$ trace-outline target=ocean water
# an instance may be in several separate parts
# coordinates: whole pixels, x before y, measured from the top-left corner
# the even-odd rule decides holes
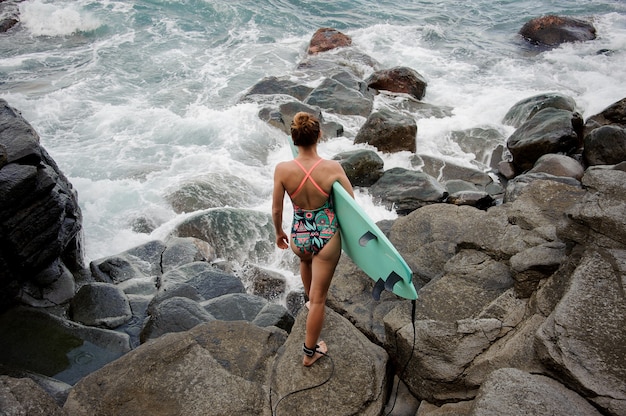
[[[286,135],[258,120],[259,104],[239,102],[245,91],[266,76],[290,76],[301,59],[315,30],[322,27],[333,27],[353,37],[353,47],[373,57],[383,68],[408,65],[428,80],[424,103],[453,109],[449,117],[418,119],[417,152],[464,164],[475,165],[477,154],[464,152],[453,139],[454,132],[482,126],[500,131],[505,139],[513,130],[500,122],[510,107],[519,100],[544,92],[560,92],[573,97],[585,119],[626,96],[626,3],[622,0],[552,1],[524,0],[399,0],[393,1],[203,0],[26,0],[19,4],[21,23],[0,37],[0,97],[19,109],[41,136],[41,142],[76,188],[84,217],[86,262],[122,251],[155,238],[164,238],[177,224],[193,213],[176,214],[165,197],[191,179],[210,174],[234,175],[254,189],[244,207],[270,213],[273,168],[279,161],[291,158]],[[558,14],[592,20],[598,32],[598,39],[540,52],[522,42],[517,33],[527,20],[546,14]],[[325,158],[353,148],[352,140],[365,118],[327,115],[345,126],[346,136],[322,143],[318,149]],[[357,200],[375,220],[396,218],[396,213],[374,203],[365,191],[358,191]],[[382,156],[387,169],[398,166],[410,168],[409,153]],[[157,227],[150,234],[133,231],[132,224],[139,218],[150,219]],[[285,254],[279,252],[267,267],[275,266]]]

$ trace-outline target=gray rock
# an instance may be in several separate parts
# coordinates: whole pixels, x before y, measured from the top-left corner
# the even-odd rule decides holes
[[[465,384],[462,377],[465,369],[475,358],[489,348],[501,335],[501,329],[502,323],[496,319],[466,319],[455,322],[443,322],[432,320],[419,320],[415,322],[414,326],[409,323],[397,331],[398,338],[396,358],[400,363],[408,362],[406,374],[403,380],[415,396],[432,402],[441,402],[450,397],[461,399],[472,398],[475,394],[474,387]],[[386,326],[389,319],[393,319],[393,313],[385,316]],[[395,326],[393,322],[389,327]]]
[[[3,415],[11,416],[14,415],[35,415],[58,416],[66,416],[66,414],[50,396],[33,381],[28,378],[17,379],[0,374],[0,408]]]
[[[273,303],[268,303],[257,315],[252,322],[254,324],[261,327],[265,327],[274,326],[283,330],[289,333],[294,325],[294,318],[287,310],[284,306]]]
[[[435,203],[444,201],[448,194],[444,187],[434,178],[427,174],[398,167],[386,171],[383,175],[370,189],[370,193],[377,199],[390,208],[394,208],[401,215],[405,215],[421,207]]]
[[[622,127],[611,125],[596,128],[584,138],[584,146],[583,155],[585,162],[589,165],[611,165],[626,161],[626,130]]]
[[[554,369],[556,377],[576,389],[608,414],[616,416],[623,414],[626,410],[626,367],[622,359],[626,354],[626,335],[623,330],[623,320],[626,315],[626,302],[623,295],[623,276],[626,269],[626,250],[604,250],[587,252],[574,272],[570,288],[537,332],[536,347],[541,360],[550,368]]]
[[[162,254],[160,262],[162,269],[164,273],[168,271],[189,263],[200,261],[210,262],[216,259],[215,250],[205,241],[191,237],[187,238],[171,237],[166,240],[166,247]]]
[[[83,285],[76,294],[70,303],[71,307],[71,315],[73,320],[89,326],[101,326],[106,328],[113,329],[127,322],[132,316],[129,302],[127,297],[121,289],[115,285],[104,283],[95,282]]]
[[[242,269],[242,280],[249,282],[248,286],[252,294],[258,296],[262,297],[270,301],[275,301],[279,300],[284,296],[287,286],[286,277],[278,272],[254,265],[248,265]]]
[[[228,206],[235,208],[249,206],[253,199],[256,193],[254,187],[247,181],[234,175],[216,172],[217,173],[208,173],[198,177],[190,179],[179,185],[178,189],[169,192],[164,196],[176,213],[188,213],[202,210],[210,208],[216,208]]]
[[[142,343],[159,337],[168,333],[181,332],[186,331],[202,323],[216,319],[209,313],[198,303],[188,298],[180,297],[173,297],[162,301],[152,308],[150,314],[140,335],[140,339]]]
[[[384,174],[384,163],[382,159],[376,152],[369,150],[357,150],[340,153],[334,156],[332,160],[337,160],[342,166],[352,185],[358,187],[368,187],[374,184]]]
[[[161,266],[161,257],[166,248],[165,242],[154,240],[144,244],[130,249],[116,255],[92,261],[90,264],[90,269],[95,280],[102,282],[117,284],[132,279],[153,278],[155,285],[162,273]]]
[[[526,98],[519,101],[511,107],[504,117],[501,123],[518,128],[527,121],[531,119],[535,114],[545,108],[552,108],[566,110],[572,112],[576,111],[576,103],[574,99],[569,96],[559,93],[545,93]]]
[[[486,416],[517,415],[522,414],[532,416],[554,415],[565,416],[600,416],[599,412],[585,400],[574,392],[550,378],[540,375],[533,375],[517,369],[510,368],[494,371],[481,388],[469,414],[471,416]]]
[[[583,186],[588,190],[578,203],[564,210],[573,221],[563,225],[560,230],[564,238],[583,244],[592,242],[601,246],[620,248],[626,243],[626,198],[626,172],[618,169],[596,169],[590,168],[586,172],[582,182]]]
[[[540,281],[547,278],[554,273],[565,259],[566,255],[566,245],[561,242],[551,242],[532,247],[518,253],[511,257],[510,262],[511,268],[515,282],[515,287],[519,296],[524,298],[529,296],[535,292]]]
[[[201,303],[203,306],[211,315],[220,320],[231,321],[243,320],[252,322],[263,309],[268,305],[268,301],[260,297],[243,293],[238,294],[231,294],[218,297]]]
[[[580,181],[584,173],[584,169],[580,162],[569,156],[553,154],[547,154],[540,157],[535,163],[533,167],[528,173],[544,173],[560,177],[569,177]]]
[[[216,208],[199,213],[188,218],[176,227],[172,235],[180,237],[194,237],[207,242],[215,249],[216,256],[230,261],[262,263],[267,261],[274,252],[273,240],[267,237],[274,234],[274,228],[270,214],[247,209],[227,208]]]
[[[204,262],[192,262],[171,270],[163,275],[162,282],[162,290],[169,290],[175,284],[183,283],[192,287],[197,290],[198,295],[203,299],[207,300],[231,293],[244,293],[245,289],[243,284],[239,278],[231,274],[222,271],[208,263]]]
[[[583,125],[581,117],[578,113],[547,107],[538,112],[530,119],[520,126],[507,140],[507,147],[512,155],[514,164],[519,171],[525,171],[532,168],[536,161],[545,154],[554,153],[563,153],[567,154],[576,150],[582,143],[582,131]]]
[[[417,123],[413,117],[399,113],[393,112],[383,108],[378,111],[371,113],[357,134],[354,140],[354,144],[364,143],[372,145],[382,152],[391,153],[402,151],[409,151],[414,153],[416,149]]]
[[[267,415],[269,411],[269,392],[265,386],[270,373],[270,366],[277,350],[285,341],[284,333],[260,328],[243,322],[227,322],[213,321],[198,326],[190,331],[166,335],[152,342],[144,344],[110,365],[86,377],[75,386],[64,405],[64,410],[69,414],[109,415],[114,414],[174,414],[233,415],[237,414],[256,415]]]
[[[321,337],[327,344],[329,357],[323,357],[310,368],[302,367],[302,347],[306,322],[307,311],[304,307],[297,317],[293,329],[284,346],[279,350],[274,363],[274,376],[271,381],[272,400],[275,414],[290,413],[290,409],[298,409],[298,413],[307,414],[357,415],[372,416],[381,414],[386,398],[387,374],[386,369],[388,355],[382,348],[373,344],[347,320],[328,308],[326,310],[325,322]],[[319,384],[317,388],[309,390],[304,394],[293,394],[300,389],[310,387]],[[327,383],[322,382],[330,377]]]
[[[347,87],[341,82],[328,78],[326,78],[323,82],[314,89],[304,101],[305,105],[316,106],[326,111],[344,115],[359,115],[365,117],[369,115],[373,107],[373,99],[364,95],[359,91]]]

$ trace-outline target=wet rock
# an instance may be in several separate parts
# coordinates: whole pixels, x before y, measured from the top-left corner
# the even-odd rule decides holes
[[[246,101],[250,96],[259,95],[275,95],[282,94],[291,96],[301,101],[305,99],[312,90],[310,87],[296,83],[288,79],[287,79],[272,76],[264,78],[248,90],[242,99],[242,101]]]
[[[353,186],[368,187],[374,184],[384,174],[384,162],[376,152],[369,150],[355,150],[334,155],[333,160],[339,161]]]
[[[331,50],[337,48],[346,47],[352,45],[352,38],[333,28],[320,28],[315,32],[310,41],[307,52],[310,55]]]
[[[531,43],[539,45],[554,47],[566,42],[586,41],[596,39],[596,29],[592,24],[586,21],[574,18],[551,15],[548,15],[532,19],[525,24],[519,32],[522,37]]]
[[[72,385],[86,375],[115,360],[130,351],[129,337],[125,334],[105,329],[85,326],[47,313],[37,309],[21,307],[9,310],[0,316],[0,338],[11,342],[0,342],[0,363],[12,367],[48,376]]]
[[[582,120],[579,114],[565,110],[546,108],[536,113],[536,115],[520,126],[507,140],[507,147],[513,157],[513,162],[517,169],[524,171],[532,168],[535,163],[542,155],[550,153],[568,153],[577,150],[582,143]]]
[[[518,128],[533,117],[538,112],[545,108],[552,108],[566,110],[572,112],[576,111],[576,103],[574,99],[569,96],[559,93],[548,93],[533,96],[519,101],[511,107],[504,117],[501,123]]]
[[[371,113],[355,137],[354,144],[366,143],[376,147],[379,151],[390,153],[402,151],[416,152],[417,123],[414,118],[398,113],[393,112],[385,109]]]
[[[164,273],[189,263],[198,262],[210,262],[216,259],[215,251],[206,241],[191,237],[186,238],[174,237],[169,237],[166,242],[166,247],[161,256],[161,266]]]
[[[230,261],[262,263],[267,260],[274,251],[273,241],[267,237],[274,234],[274,229],[270,214],[253,210],[237,208],[215,208],[191,216],[178,225],[171,235],[181,237],[194,237],[207,242],[215,249],[216,256]]]
[[[39,136],[21,114],[4,100],[0,100],[0,175],[0,311],[15,303],[15,298],[24,284],[33,285],[29,290],[30,304],[52,302],[51,298],[62,299],[66,295],[52,293],[57,288],[65,289],[65,284],[52,285],[57,279],[65,279],[67,272],[80,274],[84,268],[80,233],[82,216],[75,190],[48,154],[39,144]],[[33,277],[40,278],[45,275],[44,282],[32,281]],[[39,296],[45,291],[47,298]]]
[[[433,177],[424,173],[414,171],[401,168],[393,168],[384,172],[383,176],[369,189],[372,195],[390,208],[395,208],[399,214],[405,215],[423,206],[438,202],[444,201],[448,194],[444,187]]]
[[[585,125],[585,135],[587,135],[596,128],[607,125],[616,125],[617,127],[626,128],[626,98],[625,98],[610,105],[599,113],[592,116],[587,119]]]
[[[304,101],[305,105],[316,106],[328,112],[346,115],[359,115],[365,117],[369,115],[373,107],[373,100],[369,95],[365,95],[358,90],[347,87],[345,84],[330,78],[326,78],[322,83],[315,88]]]
[[[95,282],[83,285],[76,294],[70,303],[71,305],[71,315],[73,320],[89,326],[100,326],[111,329],[118,327],[129,320],[132,315],[128,299],[122,290],[118,287],[112,284]]]
[[[197,178],[191,179],[179,185],[178,189],[168,193],[165,197],[176,213],[181,213],[198,211],[210,208],[228,207],[244,207],[249,205],[256,193],[252,185],[245,180],[229,174],[219,173],[209,173]]]
[[[285,277],[278,272],[274,271],[258,266],[249,265],[241,272],[243,273],[242,280],[248,282],[252,294],[259,296],[269,301],[277,301],[282,298],[285,293],[287,285]]]
[[[595,129],[584,138],[584,145],[583,156],[586,164],[591,166],[598,165],[612,165],[617,164],[626,160],[626,129],[613,125],[607,125]]]
[[[395,67],[393,68],[377,71],[368,77],[365,81],[368,87],[377,90],[382,90],[399,93],[406,93],[419,100],[423,98],[425,94],[427,83],[423,76],[413,69],[406,67]]]

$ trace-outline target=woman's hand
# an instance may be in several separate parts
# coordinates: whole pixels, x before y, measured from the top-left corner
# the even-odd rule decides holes
[[[277,246],[281,249],[287,249],[289,246],[288,238],[286,234],[282,230],[279,232],[277,232],[276,241]]]

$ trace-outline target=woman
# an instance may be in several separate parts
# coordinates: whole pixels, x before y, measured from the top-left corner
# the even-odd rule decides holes
[[[325,304],[330,283],[341,254],[341,236],[333,207],[331,193],[333,184],[337,181],[353,196],[352,186],[339,162],[322,159],[317,152],[317,143],[321,133],[319,121],[312,115],[301,111],[295,115],[291,127],[291,134],[294,144],[298,149],[298,155],[294,160],[280,163],[275,168],[272,212],[276,235],[277,246],[282,249],[290,247],[300,259],[300,271],[305,293],[309,300],[305,339],[303,347],[304,354],[303,365],[310,366],[328,351],[326,344],[318,339],[324,322]],[[294,218],[290,240],[282,229],[283,217],[283,204],[285,191],[289,196],[294,208]]]

